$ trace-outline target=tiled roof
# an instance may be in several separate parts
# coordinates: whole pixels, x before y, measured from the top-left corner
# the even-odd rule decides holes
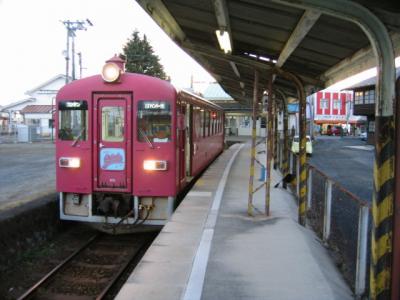
[[[52,113],[53,107],[52,105],[29,105],[25,107],[21,110],[22,115],[23,114],[30,113]]]

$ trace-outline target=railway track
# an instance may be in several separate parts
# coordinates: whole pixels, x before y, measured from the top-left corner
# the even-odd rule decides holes
[[[125,271],[134,261],[138,261],[145,250],[150,244],[154,237],[154,234],[138,234],[115,236],[103,234],[96,234],[90,238],[77,250],[68,257],[28,290],[18,299],[63,299],[70,300],[103,299]]]

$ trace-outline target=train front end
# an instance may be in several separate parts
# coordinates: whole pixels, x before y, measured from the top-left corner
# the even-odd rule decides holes
[[[117,232],[142,230],[154,228],[164,225],[173,212],[175,198],[177,193],[176,170],[175,113],[176,91],[168,82],[143,75],[124,73],[123,61],[115,56],[104,66],[102,76],[98,75],[75,81],[60,89],[56,101],[56,124],[57,136],[56,145],[57,177],[56,181],[59,198],[61,219],[93,223],[99,230]]]

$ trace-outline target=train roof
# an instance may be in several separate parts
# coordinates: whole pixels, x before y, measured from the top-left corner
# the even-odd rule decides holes
[[[178,93],[186,94],[186,95],[196,99],[200,101],[205,102],[210,105],[220,110],[222,110],[224,109],[220,106],[200,96],[183,89],[177,89]]]
[[[178,94],[180,93],[192,98],[194,100],[200,101],[209,105],[216,109],[223,110],[223,108],[216,104],[200,96],[190,92],[186,90],[177,88],[168,81],[155,77],[147,75],[127,72],[122,74],[121,81],[121,88],[126,90],[127,86],[132,79],[139,79],[141,83],[147,83],[151,82],[161,84],[165,89]],[[106,85],[103,87],[112,87],[113,83],[105,83],[100,74],[87,77],[77,80],[71,82],[59,90],[58,96],[63,95],[64,92],[68,91],[72,88],[79,89],[86,89],[90,85],[98,85],[101,83]]]

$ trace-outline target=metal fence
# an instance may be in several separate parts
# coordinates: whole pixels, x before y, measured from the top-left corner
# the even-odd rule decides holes
[[[50,142],[54,140],[54,129],[46,127],[35,126],[19,125],[13,125],[8,126],[0,127],[0,143],[22,143],[45,142]]]
[[[347,190],[324,173],[312,166],[308,164],[308,200],[309,198],[308,209],[309,223],[326,245],[333,251],[337,265],[341,270],[345,278],[351,285],[357,297],[362,297],[365,293],[367,289],[367,279],[369,275],[369,252],[371,220],[370,219],[370,204]]]
[[[356,298],[360,298],[368,294],[367,279],[369,277],[370,245],[371,215],[370,217],[371,204],[346,189],[337,182],[313,166],[308,163],[307,202],[307,224],[312,227],[321,240],[331,251],[337,265],[341,271],[344,277],[352,287]],[[297,179],[292,182],[292,188],[298,198],[298,157],[289,151],[289,155],[290,173],[295,174]],[[279,141],[278,148],[278,153],[282,153],[282,140]],[[282,155],[277,156],[281,159]]]

